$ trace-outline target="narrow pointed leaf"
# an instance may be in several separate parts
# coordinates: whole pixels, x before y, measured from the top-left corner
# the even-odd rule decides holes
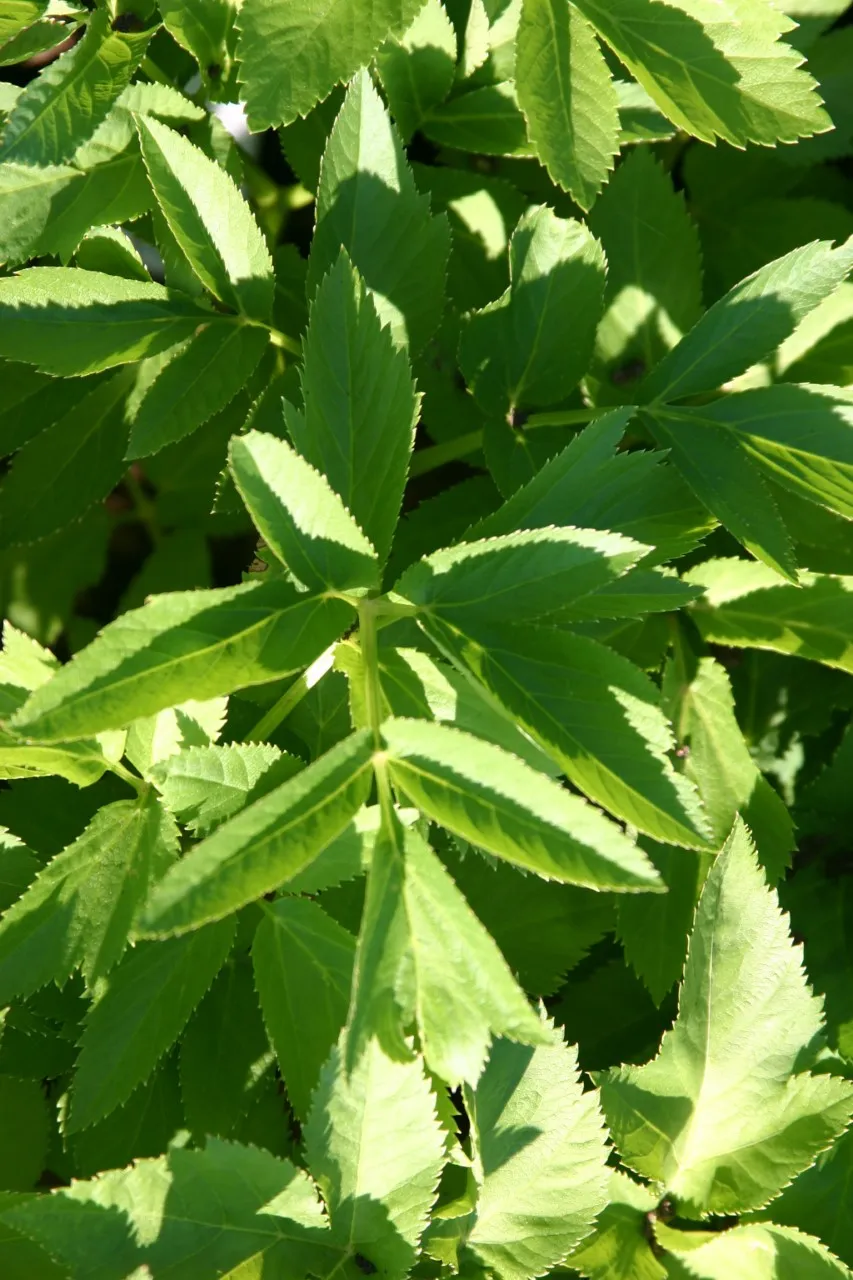
[[[157,201],[176,240],[201,283],[221,301],[260,323],[270,321],[274,290],[272,260],[260,230],[245,201],[227,173],[187,139],[154,118],[142,116],[137,122],[143,157]]]
[[[602,1084],[602,1101],[609,1126],[624,1162],[674,1195],[684,1215],[738,1212],[764,1206],[846,1127],[853,1107],[853,1087],[844,1081],[803,1071],[800,1066],[822,1027],[821,1002],[810,992],[802,966],[801,949],[790,940],[786,920],[766,884],[746,828],[739,821],[705,882],[690,942],[677,1022],[664,1036],[658,1056],[643,1067],[624,1067],[611,1073]]]
[[[587,803],[501,749],[463,732],[423,721],[392,719],[383,724],[389,771],[396,785],[428,816],[474,844],[547,878],[580,884],[591,888],[629,891],[655,888],[659,881],[641,851],[624,836],[620,829]]]
[[[619,535],[571,528],[547,528],[468,543],[462,543],[422,560],[406,572],[395,589],[427,615],[433,615],[454,625],[465,625],[464,618],[485,624],[510,617],[517,622],[530,621],[555,612],[620,576],[643,556],[648,548]]]
[[[341,591],[378,586],[379,568],[374,550],[342,502],[323,477],[284,441],[254,430],[233,439],[230,446],[230,468],[240,494],[266,544],[309,590],[332,588]]]
[[[0,355],[32,364],[45,373],[70,376],[92,373],[160,352],[192,336],[199,327],[211,320],[211,312],[189,297],[158,285],[74,268],[34,267],[0,281]]]
[[[317,220],[309,264],[309,292],[313,291],[344,249],[372,292],[381,321],[390,327],[397,346],[408,344],[413,354],[419,352],[438,326],[442,315],[450,235],[446,216],[431,217],[429,197],[419,193],[395,129],[367,71],[360,72],[353,80],[324,152],[317,195]]]
[[[290,1103],[296,1115],[304,1122],[322,1068],[347,1018],[356,940],[314,902],[295,898],[283,898],[264,906],[264,917],[257,930],[252,949],[255,981],[269,1038],[277,1056]]]
[[[150,795],[144,802],[120,801],[100,809],[82,835],[45,867],[0,921],[0,993],[4,1003],[27,995],[53,980],[62,985],[79,965],[89,983],[106,974],[121,958],[136,914],[152,884],[164,874],[177,855],[178,833],[173,820]]]
[[[83,39],[34,79],[20,96],[5,126],[0,153],[0,161],[12,160],[18,163],[32,165],[58,164],[70,158],[82,143],[91,137],[131,79],[144,55],[154,28],[131,32],[112,30],[109,12],[100,10],[90,14]]]
[[[837,288],[853,266],[853,243],[836,249],[827,241],[815,241],[769,263],[740,283],[711,307],[674,349],[650,373],[639,391],[644,402],[673,400],[716,389],[771,353],[794,331],[800,321]]]
[[[619,122],[616,91],[596,36],[578,9],[560,0],[524,0],[518,29],[515,76],[519,103],[527,122],[528,137],[554,182],[572,195],[581,208],[589,209],[607,178],[618,150]]]
[[[234,932],[233,921],[222,921],[189,937],[136,948],[112,975],[108,987],[87,1017],[72,1093],[71,1111],[66,1127],[67,1133],[81,1130],[103,1118],[123,1103],[178,1038],[190,1016],[210,986],[232,947]]]
[[[460,365],[472,392],[487,411],[505,414],[509,408],[527,409],[552,405],[568,397],[588,368],[603,304],[605,263],[601,246],[582,223],[558,218],[545,206],[531,210],[520,221],[510,241],[510,288],[497,301],[467,317],[460,342]]]
[[[383,561],[387,556],[398,517],[411,453],[418,404],[406,352],[395,349],[390,333],[381,324],[371,295],[343,253],[318,288],[311,310],[302,371],[303,413],[286,406],[286,421],[293,443],[305,459],[328,480]]]
[[[125,614],[110,625],[28,701],[15,718],[14,729],[27,736],[49,741],[88,736],[191,699],[204,700],[250,685],[267,682],[305,668],[339,636],[353,615],[346,602],[301,595],[282,579],[208,591],[164,593],[142,608]]]
[[[306,867],[347,825],[368,797],[372,776],[372,747],[367,731],[360,731],[339,743],[318,760],[224,824],[180,861],[154,890],[140,919],[142,935],[159,937],[183,933],[223,917],[277,887]]]

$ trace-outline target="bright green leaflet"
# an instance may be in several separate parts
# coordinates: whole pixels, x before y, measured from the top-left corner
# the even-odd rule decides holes
[[[571,1256],[569,1264],[588,1280],[666,1280],[667,1272],[653,1254],[646,1232],[647,1215],[656,1208],[657,1199],[652,1190],[636,1183],[624,1173],[615,1170],[611,1175],[608,1191],[609,1201],[597,1221],[594,1231]]]
[[[235,483],[266,543],[308,590],[322,590],[330,588],[341,591],[378,586],[379,567],[374,549],[323,476],[281,439],[252,430],[233,440],[230,449],[230,467]]]
[[[344,740],[314,763],[237,815],[192,850],[153,891],[139,925],[145,936],[161,937],[183,933],[220,918],[274,889],[302,870],[344,829],[367,798],[371,780],[371,748],[368,736],[363,730]]]
[[[275,765],[275,775],[280,775],[283,766],[296,773],[302,765],[298,760],[282,755],[278,748],[266,743],[233,743],[226,746],[191,746],[164,759],[152,769],[152,777],[167,806],[183,824],[200,834],[204,834],[243,808]]]
[[[853,1090],[846,1082],[802,1070],[805,1054],[823,1025],[821,1005],[808,988],[798,948],[792,943],[774,895],[767,887],[746,828],[739,821],[706,880],[693,927],[676,1025],[664,1036],[658,1056],[643,1067],[621,1067],[602,1081],[602,1103],[612,1135],[625,1164],[656,1181],[677,1198],[681,1212],[696,1216],[743,1211],[764,1206],[846,1127],[853,1105]]]
[[[407,142],[431,110],[445,99],[451,90],[456,72],[457,40],[453,25],[439,0],[427,0],[411,24],[402,35],[383,44],[377,52],[375,63],[388,99],[390,110],[402,139]]]
[[[362,71],[352,82],[323,155],[317,197],[317,223],[310,256],[308,284],[310,295],[344,249],[373,294],[381,321],[390,326],[396,345],[408,345],[414,354],[421,349],[438,326],[444,302],[444,280],[451,241],[446,216],[431,217],[429,197],[419,194],[398,137],[367,72]]]
[[[669,1273],[678,1280],[787,1280],[841,1280],[849,1274],[848,1269],[814,1237],[789,1228],[772,1225],[745,1224],[721,1233],[698,1245],[684,1232],[678,1241],[679,1232],[669,1229],[659,1237],[666,1248],[672,1251],[677,1261]],[[677,1243],[682,1244],[682,1251],[678,1250]]]
[[[606,183],[618,149],[619,120],[616,91],[596,36],[577,8],[560,0],[523,0],[517,38],[515,76],[519,104],[527,122],[528,136],[555,183],[570,193],[582,209],[589,210],[602,186]]]

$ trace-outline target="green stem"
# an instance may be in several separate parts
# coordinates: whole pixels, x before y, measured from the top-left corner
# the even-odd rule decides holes
[[[140,798],[145,795],[149,788],[149,784],[141,778],[134,774],[119,762],[109,762],[107,766],[109,770],[132,787]]]
[[[605,406],[596,408],[586,408],[575,410],[567,410],[530,414],[524,424],[525,429],[550,426],[563,426],[587,424],[603,414],[609,411]]]
[[[173,82],[160,70],[149,56],[145,56],[140,65],[140,70],[151,80],[169,87],[174,87]]]
[[[260,719],[244,736],[243,741],[248,742],[266,741],[270,735],[307,694],[332,667],[336,645],[332,645],[317,659],[303,673],[265,713]]]
[[[299,357],[302,353],[302,345],[277,329],[270,328],[270,340],[273,345],[294,355]]]
[[[450,462],[463,458],[479,449],[483,442],[483,431],[475,431],[448,441],[419,450],[412,457],[409,474],[413,477],[427,473]]]
[[[363,599],[359,605],[359,634],[362,656],[365,704],[367,715],[368,727],[372,733],[376,749],[380,750],[382,745],[380,728],[383,719],[379,668],[377,635],[376,602],[370,599]]]
[[[125,480],[126,486],[134,502],[134,515],[145,525],[153,544],[158,545],[162,537],[156,505],[145,493],[140,483],[133,474],[132,465],[126,474]]]

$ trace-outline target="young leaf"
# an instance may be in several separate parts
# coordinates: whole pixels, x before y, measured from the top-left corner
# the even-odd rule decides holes
[[[213,314],[193,299],[158,285],[77,269],[57,267],[34,267],[0,281],[0,355],[32,364],[45,373],[71,376],[92,373],[161,352],[192,336],[200,325],[210,322]]]
[[[528,137],[554,182],[572,195],[582,209],[588,210],[607,179],[618,150],[619,121],[616,91],[596,36],[578,9],[559,0],[524,0],[518,27],[515,76],[519,104],[526,118]]]
[[[791,940],[774,895],[767,887],[747,831],[739,821],[705,882],[690,942],[677,1022],[664,1036],[658,1057],[643,1067],[623,1067],[602,1081],[602,1105],[624,1164],[664,1185],[685,1216],[740,1212],[765,1205],[846,1127],[853,1107],[853,1088],[843,1081],[802,1071],[801,1064],[822,1028],[822,1006],[807,987],[800,950]]]
[[[406,353],[395,348],[390,333],[382,327],[372,298],[343,252],[320,285],[311,308],[309,327],[305,341],[302,380],[304,412],[285,405],[286,422],[293,442],[304,458],[327,479],[383,560],[387,557],[400,509],[419,408]]]
[[[291,1107],[302,1122],[307,1117],[312,1095],[322,1068],[347,1018],[356,940],[314,902],[295,898],[282,898],[264,906],[264,917],[255,935],[252,951],[255,981],[268,1034],[280,1066]]]
[[[112,29],[108,11],[98,10],[90,14],[83,39],[34,79],[20,96],[5,126],[0,153],[0,162],[9,160],[28,165],[55,165],[69,159],[79,147],[91,137],[129,82],[144,55],[154,28],[130,32]]]
[[[801,573],[799,587],[781,583],[776,575],[761,565],[740,560],[707,560],[688,573],[687,580],[705,588],[705,595],[692,606],[691,613],[706,641],[729,646],[766,649],[792,654],[847,671],[853,671],[853,577]]]
[[[667,5],[663,16],[653,0],[578,0],[578,6],[669,119],[682,129],[709,143],[719,137],[740,146],[750,141],[767,145],[827,131],[831,126],[812,77],[800,69],[801,55],[778,38],[795,26],[788,19],[755,0],[721,8],[702,0],[683,0]]]
[[[510,287],[497,301],[467,317],[460,342],[459,361],[470,388],[485,409],[496,414],[554,404],[564,399],[577,385],[588,367],[603,303],[606,265],[601,247],[582,223],[558,218],[545,206],[530,210],[518,224],[510,242]]]
[[[270,744],[253,742],[214,746],[195,745],[169,756],[153,767],[151,775],[167,806],[183,824],[203,835],[246,806],[259,785],[266,787],[266,778],[272,770],[280,782],[288,772],[297,773],[302,763]]]
[[[128,407],[131,423],[127,457],[133,459],[151,454],[185,437],[227,406],[245,385],[257,367],[268,345],[268,333],[262,328],[235,323],[224,316],[198,328],[189,341],[155,362],[156,375],[149,383],[140,369],[140,381]]]
[[[306,1153],[309,1169],[321,1188],[327,1204],[333,1239],[361,1256],[391,1280],[401,1280],[409,1272],[434,1198],[438,1179],[445,1157],[443,1136],[435,1115],[433,1096],[419,1058],[401,1064],[387,1057],[376,1041],[369,1042],[350,1073],[344,1068],[342,1047],[335,1047],[323,1070],[305,1130]]]
[[[503,1036],[529,1044],[542,1044],[547,1038],[544,1028],[526,1000],[492,938],[473,913],[440,860],[415,829],[404,830],[396,823],[393,831],[383,832],[374,848],[363,923],[358,948],[347,1044],[349,1068],[371,1036],[376,1035],[388,1053],[398,1057],[402,1041],[400,1030],[415,1016],[423,1055],[430,1070],[449,1084],[476,1083],[482,1071],[492,1036]]]
[[[656,888],[659,880],[641,851],[612,823],[584,801],[494,745],[440,724],[393,718],[382,725],[391,779],[426,815],[468,841],[548,879],[584,885],[591,888],[630,891]]]
[[[390,328],[396,344],[418,353],[439,325],[444,298],[444,284],[450,241],[446,216],[431,218],[429,198],[418,192],[394,128],[366,70],[353,80],[324,152],[317,195],[317,223],[311,250],[308,282],[310,294],[336,262],[343,247],[374,296],[379,317]]]
[[[466,1108],[471,1118],[475,1155],[473,1167],[477,1190],[473,1211],[465,1218],[438,1219],[427,1240],[427,1250],[464,1270],[486,1269],[508,1280],[530,1280],[557,1265],[590,1231],[598,1213],[605,1207],[608,1178],[604,1129],[595,1092],[584,1092],[578,1076],[576,1053],[564,1044],[561,1034],[544,1023],[551,1043],[531,1048],[497,1040],[477,1089],[466,1091]]]
[[[0,994],[4,1004],[33,992],[52,980],[63,985],[79,965],[88,984],[103,976],[119,961],[126,947],[133,921],[152,884],[162,877],[177,855],[178,833],[174,822],[150,793],[143,801],[118,801],[99,810],[80,837],[42,869],[16,903],[7,910],[0,921]]]
[[[343,591],[378,586],[379,570],[376,553],[336,493],[330,487],[326,480],[283,440],[254,430],[231,441],[229,455],[231,473],[245,504],[266,544],[308,590],[332,589]]]
[[[799,322],[840,285],[853,266],[853,242],[836,249],[828,241],[818,241],[794,250],[759,269],[714,304],[672,351],[665,356],[644,381],[639,392],[642,403],[670,401],[716,389],[774,351],[795,329]]]
[[[106,989],[88,1015],[81,1043],[81,1051],[72,1089],[71,1111],[65,1126],[68,1133],[79,1131],[108,1115],[128,1098],[135,1087],[147,1077],[159,1059],[176,1042],[195,1007],[199,1004],[228,955],[234,939],[234,922],[226,919],[188,937],[143,945],[132,952],[112,975]]]
[[[372,778],[372,746],[366,730],[348,737],[314,763],[238,814],[192,850],[159,884],[148,901],[139,925],[143,936],[161,937],[183,933],[225,916],[284,883],[308,865],[347,825],[367,798]]]
[[[375,62],[395,123],[403,141],[407,142],[431,110],[447,97],[453,85],[457,59],[457,38],[453,25],[440,0],[428,0],[403,34],[384,43],[377,52]]]
[[[487,539],[442,550],[410,567],[394,590],[417,606],[424,617],[436,617],[452,626],[485,625],[510,617],[517,622],[530,621],[551,614],[622,575],[644,555],[647,548],[619,535],[572,528],[545,528]]]
[[[142,608],[122,615],[30,698],[14,718],[14,730],[45,742],[83,737],[125,724],[190,699],[204,700],[244,687],[273,680],[307,667],[345,628],[353,612],[344,601],[301,595],[284,580],[276,580],[205,591],[164,593]]]
[[[318,15],[311,0],[292,0],[284,9],[274,0],[247,0],[240,9],[238,23],[240,34],[238,53],[241,63],[240,78],[244,89],[250,129],[257,131],[291,122],[305,115],[335,87],[367,63],[386,37],[403,33],[420,9],[422,0],[381,0],[368,4],[363,0],[343,0],[330,12]]]
[[[573,784],[619,817],[658,840],[702,848],[707,841],[707,828],[693,786],[674,771],[667,754],[675,745],[669,724],[660,709],[658,692],[652,682],[630,662],[594,640],[546,627],[448,626],[430,617],[423,621],[424,631],[459,665],[469,670],[558,764]]]
[[[156,199],[177,242],[201,283],[226,305],[263,324],[271,319],[274,290],[273,266],[269,251],[251,211],[227,173],[190,141],[152,117],[139,117],[137,123],[142,153]]]

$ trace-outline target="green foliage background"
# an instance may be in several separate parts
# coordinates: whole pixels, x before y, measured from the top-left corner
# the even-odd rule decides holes
[[[836,0],[585,0],[0,0],[0,594],[0,1280],[313,1280],[582,1277],[592,1280],[839,1280],[853,1268],[853,873],[850,862],[853,666],[853,25]]]

